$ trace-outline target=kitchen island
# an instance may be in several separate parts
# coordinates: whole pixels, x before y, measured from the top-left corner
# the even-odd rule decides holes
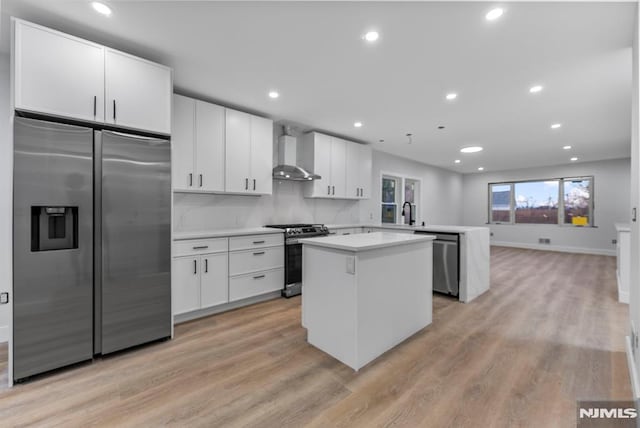
[[[351,224],[327,225],[330,231],[339,235],[345,231],[349,234],[368,233],[383,231],[411,234],[416,233],[424,233],[436,235],[440,233],[455,234],[459,237],[459,302],[469,303],[490,289],[490,229],[485,227],[450,225],[431,225],[419,226],[415,225],[383,224],[376,224]]]
[[[428,325],[432,322],[432,246],[434,236],[376,232],[366,234],[346,235],[301,239],[303,246],[303,271],[302,318],[303,324],[308,330],[308,342],[357,371],[371,361]]]

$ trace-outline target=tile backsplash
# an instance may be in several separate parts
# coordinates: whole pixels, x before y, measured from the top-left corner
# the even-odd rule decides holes
[[[174,193],[174,231],[179,232],[229,228],[238,228],[262,226],[267,224],[316,222],[328,224],[360,222],[360,201],[312,199],[303,197],[303,187],[306,183],[286,181],[274,181],[272,196],[248,196]]]

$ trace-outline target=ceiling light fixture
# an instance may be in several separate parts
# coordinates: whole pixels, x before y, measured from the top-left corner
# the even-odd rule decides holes
[[[270,98],[275,99],[279,97],[281,95],[276,91],[273,90],[269,92],[268,95]]]
[[[458,96],[457,93],[450,93],[446,95],[446,99],[450,101],[455,100],[457,97]]]
[[[551,129],[557,129],[562,127],[562,124],[558,123],[556,123],[551,125]]]
[[[454,163],[459,164],[461,163],[461,160],[460,159],[456,159],[455,161],[454,159]]]
[[[379,38],[379,33],[375,31],[368,31],[363,37],[366,41],[370,42],[374,42],[378,40]]]
[[[484,167],[478,167],[478,171],[483,171],[484,169]]]
[[[562,147],[564,148],[563,149],[565,150],[569,150],[573,147],[570,145],[566,145]]]
[[[578,160],[578,157],[573,157],[569,159],[571,160],[569,161],[573,161],[571,162],[576,161]]]
[[[495,8],[491,10],[485,15],[486,20],[492,21],[497,19],[503,15],[504,11],[502,8]]]
[[[538,85],[534,85],[536,86],[532,86],[529,90],[530,93],[538,93],[542,91],[543,87],[544,86]]]
[[[94,10],[99,13],[105,16],[110,16],[112,12],[111,8],[104,4],[100,2],[92,2],[91,4]]]
[[[474,153],[479,152],[483,150],[483,148],[479,146],[472,146],[468,147],[465,147],[461,149],[460,150],[461,153]]]
[[[354,127],[359,128],[363,126],[363,124],[362,123],[358,121],[359,122],[355,122],[354,125]]]

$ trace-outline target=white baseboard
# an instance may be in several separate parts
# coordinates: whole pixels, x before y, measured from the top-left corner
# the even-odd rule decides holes
[[[204,309],[197,310],[181,314],[174,315],[174,324],[178,324],[223,312],[249,305],[266,301],[282,297],[281,294],[281,290],[276,291],[248,298]]]
[[[638,401],[640,389],[640,384],[638,380],[636,367],[635,366],[632,349],[630,336],[625,336],[625,342],[626,352],[628,367],[632,389],[634,401]]]
[[[8,342],[9,332],[9,326],[0,326],[0,343],[3,343]]]
[[[621,288],[621,282],[619,272],[620,271],[616,270],[617,283],[618,295],[618,300],[619,302],[629,304],[630,297],[629,296],[629,292],[627,291],[622,291]]]
[[[597,255],[616,256],[616,250],[583,248],[584,247],[555,246],[557,245],[537,244],[519,243],[499,241],[492,241],[490,245],[496,246],[527,249],[547,251],[552,251],[572,253],[587,254]]]

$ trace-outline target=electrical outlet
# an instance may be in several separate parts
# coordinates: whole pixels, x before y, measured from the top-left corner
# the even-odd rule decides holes
[[[612,244],[615,245],[617,244],[617,239],[612,239]]]
[[[492,232],[490,232],[490,236],[493,237],[494,235],[494,233]]]
[[[373,218],[373,213],[370,213],[370,217],[369,215],[371,221]]]
[[[3,292],[1,293],[0,294],[0,304],[5,304],[9,303],[9,293],[7,292]]]
[[[549,238],[539,238],[539,244],[550,244],[551,242]]]
[[[355,257],[353,256],[349,256],[347,257],[346,258],[346,273],[351,274],[355,274]]]

